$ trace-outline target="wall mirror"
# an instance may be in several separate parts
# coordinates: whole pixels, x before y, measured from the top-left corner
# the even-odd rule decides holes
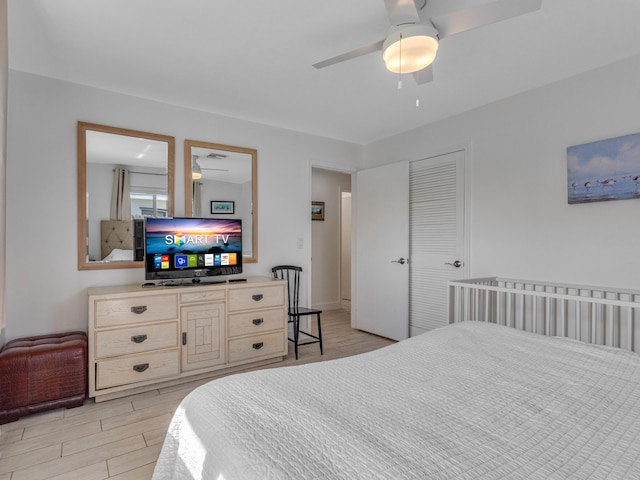
[[[243,263],[256,263],[258,258],[257,245],[258,206],[257,197],[257,150],[253,149],[185,139],[185,209],[187,217],[222,217],[242,219],[243,231]]]
[[[174,137],[83,122],[78,123],[78,270],[129,268],[143,267],[143,218],[149,216],[173,216],[174,206],[174,177],[175,143]]]

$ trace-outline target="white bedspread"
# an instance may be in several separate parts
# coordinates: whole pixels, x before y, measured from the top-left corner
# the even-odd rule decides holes
[[[370,353],[333,361],[233,375],[203,385],[186,397],[174,416],[153,476],[154,480],[177,479],[241,480],[262,479],[541,479],[640,479],[640,355],[570,340],[545,337],[491,324],[467,322],[448,326]]]

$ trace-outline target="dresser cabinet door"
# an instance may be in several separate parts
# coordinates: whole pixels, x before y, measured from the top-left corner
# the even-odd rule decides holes
[[[222,365],[226,362],[225,341],[225,307],[223,303],[210,303],[203,305],[182,306],[181,311],[182,332],[181,336],[182,350],[182,371],[186,371]]]

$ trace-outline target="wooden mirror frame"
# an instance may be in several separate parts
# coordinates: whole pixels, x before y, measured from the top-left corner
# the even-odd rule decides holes
[[[102,125],[85,122],[78,122],[77,128],[78,164],[77,180],[78,184],[78,238],[78,270],[91,270],[135,268],[140,268],[144,267],[144,261],[116,261],[107,263],[87,261],[87,237],[88,233],[87,224],[87,166],[86,131],[95,131],[113,134],[148,139],[168,143],[167,178],[168,216],[174,216],[174,182],[175,160],[175,138],[171,136]]]
[[[194,140],[184,140],[184,156],[185,200],[185,217],[192,217],[193,213],[192,176],[192,148],[194,147],[240,153],[250,155],[252,163],[251,167],[252,197],[252,204],[251,208],[252,216],[252,257],[243,257],[243,263],[257,263],[258,259],[258,202],[257,191],[258,187],[257,174],[257,150],[250,148],[234,146]]]

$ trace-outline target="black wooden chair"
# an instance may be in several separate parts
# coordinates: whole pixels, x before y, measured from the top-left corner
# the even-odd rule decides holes
[[[294,343],[295,358],[298,359],[298,346],[319,343],[321,356],[323,352],[321,323],[321,316],[322,310],[315,309],[299,306],[300,275],[302,271],[301,267],[289,265],[280,265],[272,268],[272,272],[275,278],[280,279],[287,280],[288,284],[288,309],[289,323],[293,323],[293,332],[294,338],[287,338]],[[318,332],[317,336],[305,331],[301,333],[314,340],[305,341],[299,344],[300,326],[300,317],[316,315]]]

